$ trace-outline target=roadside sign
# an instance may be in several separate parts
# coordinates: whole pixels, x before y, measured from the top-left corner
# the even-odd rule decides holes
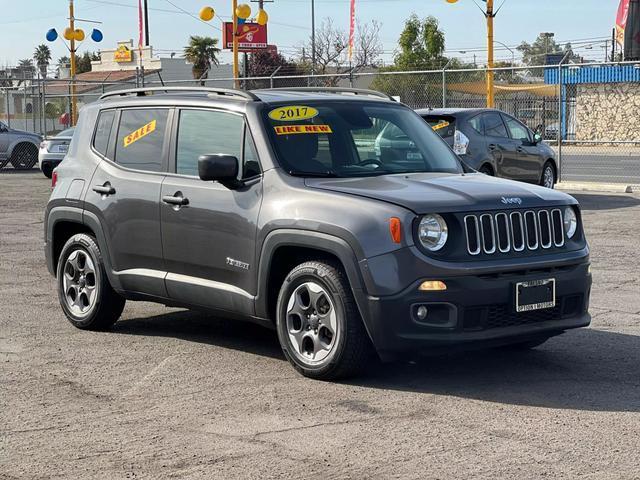
[[[268,48],[267,33],[267,25],[260,25],[257,23],[244,23],[238,25],[238,50],[241,52],[250,52],[256,50],[264,49]],[[225,49],[233,49],[233,22],[224,22],[223,43]]]

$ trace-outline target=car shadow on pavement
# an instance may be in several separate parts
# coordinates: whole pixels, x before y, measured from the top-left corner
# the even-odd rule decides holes
[[[284,359],[275,331],[253,323],[217,318],[200,312],[185,310],[149,317],[143,317],[118,321],[111,330],[114,333],[133,335],[171,337],[193,342],[202,343],[242,351],[273,358]]]
[[[553,338],[536,349],[517,352],[494,349],[425,357],[413,362],[399,362],[387,364],[373,363],[364,374],[344,383],[368,388],[445,395],[508,404],[579,410],[640,412],[640,336],[593,329],[581,329]],[[284,361],[275,331],[250,323],[220,319],[193,311],[180,311],[152,317],[121,320],[113,328],[114,333],[134,335],[172,337],[264,356]]]
[[[610,210],[625,208],[636,207],[640,205],[640,198],[628,194],[622,195],[590,194],[578,193],[580,194],[571,194],[580,204],[581,209],[585,211]]]
[[[640,412],[640,336],[590,329],[566,332],[533,350],[523,351],[487,350],[433,357],[425,357],[412,364],[386,364],[367,376],[350,383],[366,387],[456,396],[492,402],[552,408],[620,412]]]

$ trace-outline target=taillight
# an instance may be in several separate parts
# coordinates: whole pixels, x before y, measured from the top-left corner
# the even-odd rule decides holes
[[[51,186],[53,189],[56,185],[58,179],[58,175],[56,170],[55,169],[52,173],[51,182]]]
[[[468,137],[458,130],[456,130],[454,134],[454,140],[453,149],[456,154],[461,155],[466,155],[469,144],[469,140]]]

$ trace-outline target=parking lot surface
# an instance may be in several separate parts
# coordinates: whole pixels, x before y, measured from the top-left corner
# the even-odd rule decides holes
[[[431,357],[416,363],[372,365],[367,376],[343,383],[310,381],[295,373],[282,356],[275,333],[256,326],[146,303],[128,303],[122,318],[110,333],[76,331],[64,318],[43,256],[43,211],[49,192],[49,181],[35,173],[0,173],[0,478],[383,478],[640,478],[640,340],[640,196],[579,194],[593,261],[592,327],[557,337],[533,351],[521,353],[490,351]]]

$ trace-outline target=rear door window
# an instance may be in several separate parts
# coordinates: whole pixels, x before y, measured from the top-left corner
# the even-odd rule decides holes
[[[481,115],[476,115],[476,116],[469,119],[469,123],[472,128],[478,133],[481,135],[484,135],[484,128]]]
[[[509,131],[511,138],[524,141],[531,141],[529,130],[522,124],[516,120],[510,117],[505,115],[503,117]]]
[[[164,170],[164,142],[166,135],[166,129],[168,120],[169,110],[160,108],[151,108],[149,109],[124,109],[121,114],[115,150],[115,162],[124,167],[141,170],[158,172]]]
[[[455,117],[450,116],[432,115],[427,116],[423,117],[433,130],[443,138],[449,138],[454,136],[456,128],[456,121]]]
[[[506,128],[500,114],[493,112],[482,114],[485,131],[485,135],[493,137],[509,138]]]

